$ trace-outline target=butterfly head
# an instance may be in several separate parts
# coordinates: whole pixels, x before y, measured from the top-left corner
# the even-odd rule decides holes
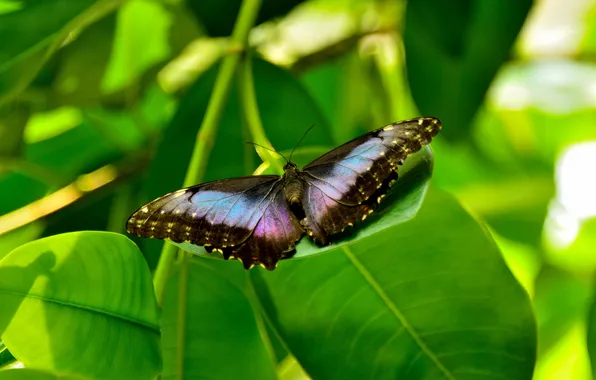
[[[290,171],[296,171],[297,169],[297,165],[289,161],[284,165],[283,169],[285,172]]]

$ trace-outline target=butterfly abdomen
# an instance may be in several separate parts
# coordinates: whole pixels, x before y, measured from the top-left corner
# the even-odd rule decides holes
[[[287,182],[285,189],[285,196],[288,203],[293,204],[299,204],[302,202],[303,194],[303,189],[302,184],[299,179],[295,179]]]

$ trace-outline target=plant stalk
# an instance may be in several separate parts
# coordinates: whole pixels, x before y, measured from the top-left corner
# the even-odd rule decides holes
[[[184,181],[183,186],[187,187],[201,181],[204,175],[206,166],[213,144],[221,115],[225,106],[234,74],[240,60],[240,55],[245,53],[249,32],[253,26],[261,4],[261,0],[243,0],[231,39],[232,45],[239,48],[234,49],[224,58],[218,73],[214,87],[207,107],[205,115],[198,132],[190,162]],[[154,285],[158,304],[162,305],[164,292],[168,277],[178,250],[176,246],[166,242],[163,247],[154,277]]]

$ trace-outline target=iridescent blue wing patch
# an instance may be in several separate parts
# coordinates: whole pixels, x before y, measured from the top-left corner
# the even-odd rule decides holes
[[[187,243],[205,247],[208,251],[217,250],[223,252],[226,258],[233,257],[238,258],[248,268],[255,264],[262,264],[272,270],[278,261],[284,254],[293,250],[296,242],[304,233],[298,221],[290,211],[283,194],[283,179],[278,176],[254,176],[221,180],[190,187],[167,194],[138,209],[127,221],[127,231],[132,234],[144,237],[171,240],[178,243]]]

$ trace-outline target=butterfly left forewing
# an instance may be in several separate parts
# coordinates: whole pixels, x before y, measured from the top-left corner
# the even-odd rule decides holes
[[[127,231],[132,234],[148,238],[167,239],[177,242],[188,242],[195,245],[203,246],[224,247],[240,244],[250,235],[264,212],[267,196],[281,179],[277,176],[256,176],[229,179],[211,182],[176,191],[163,196],[138,209],[127,221]]]
[[[165,195],[140,208],[127,221],[127,231],[132,234],[144,237],[171,240],[177,243],[188,243],[199,246],[203,246],[209,251],[217,250],[222,252],[226,258],[233,257],[241,260],[247,269],[255,264],[262,264],[269,269],[275,268],[277,261],[287,253],[293,251],[296,242],[305,233],[298,221],[289,210],[283,195],[283,182],[279,176],[252,176],[216,181],[176,191]]]

